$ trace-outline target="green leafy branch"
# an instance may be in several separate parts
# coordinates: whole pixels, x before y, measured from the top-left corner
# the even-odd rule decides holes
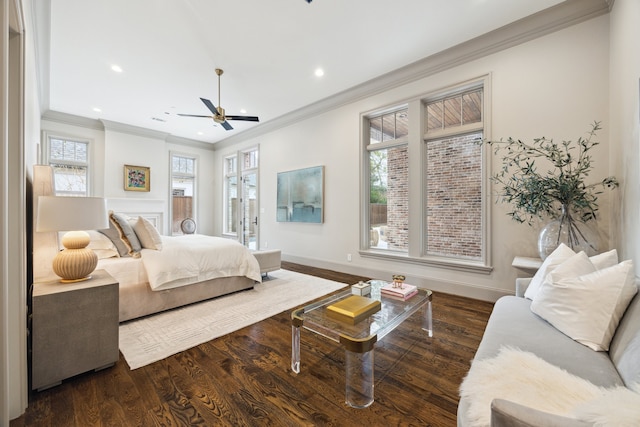
[[[534,219],[548,216],[554,218],[558,216],[562,205],[570,208],[574,215],[583,221],[595,219],[598,208],[597,195],[601,194],[604,188],[614,188],[620,185],[614,176],[608,177],[597,183],[585,184],[585,180],[592,169],[592,158],[589,150],[600,144],[595,140],[597,132],[602,129],[596,120],[585,138],[580,137],[575,144],[571,141],[556,142],[544,137],[534,139],[530,144],[510,137],[505,141],[482,141],[492,147],[496,155],[502,154],[502,169],[491,177],[491,181],[502,186],[497,200],[511,204],[513,209],[507,214],[520,223],[527,222],[530,226]],[[538,169],[540,159],[545,159],[548,168]]]

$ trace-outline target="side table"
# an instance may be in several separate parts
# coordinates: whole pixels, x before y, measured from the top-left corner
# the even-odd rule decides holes
[[[34,283],[32,303],[32,389],[40,391],[60,384],[62,380],[91,370],[99,370],[113,365],[119,358],[118,328],[119,324],[119,283],[104,270],[97,270],[92,273],[92,278],[81,282],[71,283],[61,283],[57,280],[46,282]]]

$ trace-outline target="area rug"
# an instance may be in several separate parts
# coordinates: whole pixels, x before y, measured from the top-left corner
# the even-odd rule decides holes
[[[307,302],[345,287],[347,284],[337,282],[286,270],[277,270],[269,274],[269,279],[249,290],[236,293],[124,323],[119,328],[119,349],[132,370],[136,369],[260,321],[279,313],[303,305]]]
[[[636,426],[640,415],[640,395],[636,384],[629,389],[623,387],[607,388],[599,387],[543,360],[532,353],[513,348],[502,347],[496,357],[475,362],[460,387],[460,396],[469,399],[468,419],[470,427],[486,427],[490,425],[492,400],[497,398],[504,399],[541,411],[593,423],[603,426]]]

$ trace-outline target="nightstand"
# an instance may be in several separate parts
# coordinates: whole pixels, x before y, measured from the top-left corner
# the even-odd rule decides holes
[[[81,282],[73,283],[61,283],[57,280],[48,282],[34,283],[32,302],[32,389],[39,391],[60,384],[62,380],[91,370],[99,370],[113,365],[119,358],[118,328],[119,324],[119,283],[104,270],[97,270],[92,273],[92,278]]]

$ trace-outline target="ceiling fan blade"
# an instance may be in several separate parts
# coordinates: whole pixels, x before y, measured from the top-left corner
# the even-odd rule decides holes
[[[186,117],[208,118],[213,118],[213,116],[207,115],[202,115],[184,114],[179,113],[176,115]]]
[[[225,121],[220,124],[227,130],[233,130],[233,127],[226,121]]]
[[[225,116],[227,120],[234,120],[249,121],[258,122],[259,120],[260,119],[256,116],[239,116],[231,115],[227,115]]]
[[[217,109],[213,103],[209,100],[204,98],[200,98],[201,100],[207,107],[212,113],[214,116],[219,114],[218,110]]]

